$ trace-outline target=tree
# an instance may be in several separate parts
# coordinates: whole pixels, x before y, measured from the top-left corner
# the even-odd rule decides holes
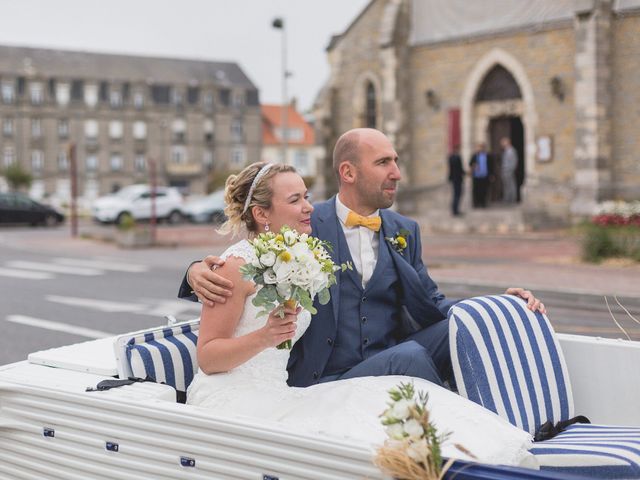
[[[4,169],[4,175],[12,190],[18,190],[22,187],[29,188],[32,182],[32,177],[30,173],[25,170],[17,163],[14,163]]]

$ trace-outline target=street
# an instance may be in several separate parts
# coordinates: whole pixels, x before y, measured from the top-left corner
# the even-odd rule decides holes
[[[215,234],[211,226],[180,225],[176,227],[160,227],[160,238],[179,244],[181,248],[163,247],[140,250],[121,250],[112,243],[85,239],[70,240],[68,226],[50,229],[38,228],[3,228],[0,232],[0,323],[2,330],[0,342],[0,365],[22,360],[31,352],[164,324],[164,315],[174,315],[179,321],[198,317],[200,308],[198,304],[177,299],[178,286],[187,265],[209,253],[221,253],[229,241]],[[456,239],[425,236],[425,261],[430,267],[430,273],[447,296],[455,298],[503,292],[496,282],[487,283],[491,272],[507,265],[489,256],[489,245],[499,243],[495,249],[504,257],[508,257],[509,242],[522,244],[525,240],[509,239]],[[570,271],[569,267],[530,263],[519,266],[514,257],[508,264],[512,276],[520,280],[512,286],[525,285],[544,300],[555,328],[560,332],[618,338],[625,338],[612,319],[601,296],[580,294],[559,289],[547,272],[556,271],[557,277]],[[610,297],[615,316],[634,340],[640,340],[640,326],[629,319]],[[638,318],[639,305],[638,296],[630,295],[637,282],[627,282],[628,294],[620,287],[622,303]],[[471,251],[463,243],[483,241],[484,259],[463,259],[458,250]],[[113,231],[113,227],[95,227],[87,224],[80,229],[101,238]],[[576,267],[573,278],[591,276],[591,266]],[[638,276],[633,267],[610,276],[618,278],[628,275],[630,279]],[[478,285],[467,272],[482,272],[485,284]],[[542,283],[536,276],[549,278],[547,283]],[[540,249],[543,242],[536,239],[535,244]],[[607,271],[601,269],[600,278]]]

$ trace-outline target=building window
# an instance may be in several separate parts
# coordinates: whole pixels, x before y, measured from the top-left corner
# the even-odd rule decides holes
[[[70,85],[67,83],[58,83],[56,86],[56,100],[59,105],[64,106],[68,105],[70,98]]]
[[[39,105],[43,103],[44,98],[43,85],[40,83],[30,83],[30,94],[31,104],[35,105]]]
[[[140,153],[135,155],[134,162],[134,167],[137,172],[144,172],[146,169],[146,158],[144,154]]]
[[[144,106],[144,93],[140,91],[135,91],[133,96],[133,100],[134,106],[137,109],[142,109]]]
[[[171,88],[167,85],[153,85],[151,88],[151,95],[153,100],[155,104],[163,104],[165,105],[170,103],[170,92]]]
[[[213,167],[214,160],[213,153],[211,150],[205,150],[203,154],[203,165],[210,171]]]
[[[232,97],[232,105],[235,107],[240,107],[244,105],[245,103],[245,92],[243,91],[234,91]]]
[[[187,159],[186,150],[184,147],[180,146],[173,146],[172,149],[171,160],[173,163],[180,164],[185,164],[187,163]]]
[[[42,171],[44,164],[44,155],[43,151],[39,150],[33,150],[31,153],[31,161],[32,171],[37,172]]]
[[[95,154],[91,154],[86,157],[85,162],[86,170],[89,172],[94,172],[98,170],[99,163],[98,158]]]
[[[5,168],[8,167],[14,163],[15,159],[15,153],[13,147],[6,147],[4,148],[3,157],[3,161]]]
[[[186,140],[186,122],[182,119],[175,119],[172,123],[173,143],[184,143]]]
[[[290,141],[301,142],[304,138],[304,133],[303,129],[299,128],[287,128],[286,130],[287,136],[287,140]],[[283,132],[286,131],[282,128],[276,128],[275,131],[276,137],[281,140],[283,139]]]
[[[212,120],[211,119],[207,119],[203,122],[203,126],[204,136],[205,142],[209,143],[213,141],[214,135],[214,124]]]
[[[113,85],[109,95],[109,100],[110,106],[114,108],[118,108],[122,106],[122,92],[119,90],[114,86]]]
[[[58,170],[63,172],[68,170],[69,166],[69,162],[67,152],[63,150],[59,152],[57,159],[58,166]]]
[[[369,128],[376,128],[377,124],[377,112],[376,95],[375,88],[372,82],[368,82],[366,87],[365,120],[365,126]]]
[[[60,119],[58,122],[58,135],[60,139],[64,139],[68,138],[69,134],[69,123],[67,119]]]
[[[98,122],[95,120],[86,120],[84,126],[85,134],[86,138],[91,139],[96,139],[98,136]]]
[[[37,138],[41,137],[42,135],[42,124],[41,119],[37,118],[35,118],[31,120],[31,131],[32,137]]]
[[[11,137],[13,135],[14,129],[14,124],[13,119],[9,118],[5,118],[3,121],[3,135],[7,137]]]
[[[309,165],[308,152],[305,150],[296,150],[294,154],[294,166],[298,172],[302,176],[307,176],[310,174],[309,169]]]
[[[133,123],[133,135],[134,139],[139,140],[143,140],[146,138],[147,134],[147,127],[146,122],[142,121],[137,121]]]
[[[204,94],[203,101],[204,106],[207,110],[211,110],[213,106],[214,97],[212,92],[207,92]]]
[[[231,150],[231,158],[230,165],[232,169],[239,169],[244,167],[245,161],[245,152],[244,148],[240,147],[236,147]]]
[[[231,127],[231,134],[232,140],[237,141],[241,141],[243,138],[243,124],[242,119],[237,118],[232,120]]]
[[[183,94],[181,90],[177,87],[173,87],[172,90],[172,103],[177,106],[178,106],[182,105],[183,101]]]
[[[219,92],[219,101],[221,105],[228,106],[230,105],[230,98],[231,94],[229,89],[220,89]]]
[[[84,93],[84,99],[87,106],[92,107],[96,107],[98,100],[98,86],[94,84],[90,84],[85,86]]]
[[[14,83],[4,82],[1,85],[1,94],[3,103],[10,104],[14,102],[15,98],[15,94]]]
[[[194,105],[198,103],[199,99],[199,95],[200,91],[199,87],[188,87],[187,94],[187,98],[188,102],[190,105]]]
[[[82,80],[73,80],[71,84],[71,100],[74,101],[82,101],[84,94],[84,84]]]
[[[123,135],[123,123],[120,121],[110,121],[109,126],[109,135],[111,139],[121,139]]]
[[[110,160],[110,167],[111,171],[121,171],[123,167],[123,159],[121,154],[115,153],[111,155]]]

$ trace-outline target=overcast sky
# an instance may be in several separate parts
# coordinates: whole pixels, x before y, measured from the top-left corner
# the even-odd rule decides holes
[[[271,21],[278,16],[284,17],[287,29],[288,65],[293,74],[288,83],[289,95],[297,97],[301,108],[309,108],[329,73],[325,49],[332,35],[343,32],[370,0],[0,0],[2,23],[0,30],[0,44],[6,44],[117,53],[123,53],[229,61],[236,61],[259,89],[262,103],[281,103],[281,31],[272,28]]]

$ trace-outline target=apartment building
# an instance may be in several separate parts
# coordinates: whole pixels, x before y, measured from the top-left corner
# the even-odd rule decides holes
[[[69,198],[71,185],[70,145],[76,145],[77,184],[79,197],[89,200],[129,184],[150,181],[150,159],[154,161],[158,184],[180,187],[186,193],[206,193],[208,176],[215,171],[237,170],[260,159],[262,131],[258,89],[236,63],[160,58],[0,46],[0,169],[17,162],[34,176],[30,194],[36,198],[51,196],[64,200]]]

